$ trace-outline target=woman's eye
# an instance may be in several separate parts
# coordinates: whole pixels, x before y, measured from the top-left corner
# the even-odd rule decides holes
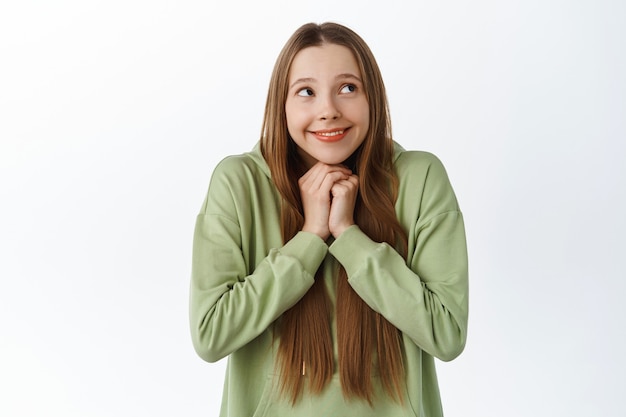
[[[309,88],[304,88],[300,90],[297,93],[298,96],[309,97],[314,95],[313,90]]]
[[[349,84],[344,86],[343,86],[341,90],[342,93],[351,93],[355,91],[356,91],[356,86],[351,84]]]

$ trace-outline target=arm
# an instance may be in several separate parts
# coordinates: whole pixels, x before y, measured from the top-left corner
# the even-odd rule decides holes
[[[227,160],[215,169],[204,206],[197,218],[194,234],[192,272],[190,295],[190,321],[193,344],[198,354],[207,361],[216,361],[245,345],[266,330],[270,324],[302,297],[314,282],[314,276],[327,251],[327,245],[313,233],[300,232],[282,247],[272,249],[257,265],[250,265],[243,243],[250,240],[251,226],[243,227],[240,220],[246,218],[250,204],[255,204],[249,191],[245,189],[246,178],[237,177],[241,167]]]
[[[468,312],[468,285],[467,254],[463,219],[442,166],[434,161],[420,190],[415,190],[419,197],[412,199],[419,202],[419,214],[409,235],[409,254],[406,260],[387,244],[374,242],[356,226],[349,227],[331,246],[330,251],[346,269],[350,284],[369,306],[381,314],[412,340],[419,347],[428,353],[443,360],[452,360],[462,352],[466,341]]]

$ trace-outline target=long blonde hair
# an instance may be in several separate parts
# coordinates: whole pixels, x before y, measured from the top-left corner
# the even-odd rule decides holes
[[[331,23],[316,24],[308,23],[299,28],[284,46],[276,62],[270,82],[262,130],[261,151],[270,168],[273,181],[282,197],[281,212],[282,241],[287,242],[302,228],[304,221],[302,204],[297,180],[306,170],[298,155],[296,145],[289,136],[285,111],[290,67],[295,56],[302,49],[327,43],[345,46],[352,51],[358,63],[369,105],[370,125],[364,141],[346,163],[359,177],[359,193],[355,207],[355,223],[374,241],[387,243],[405,253],[407,236],[397,219],[394,207],[397,191],[397,178],[393,169],[393,145],[387,99],[381,74],[374,57],[368,46],[356,33],[342,25]],[[339,271],[336,308],[339,372],[343,393],[348,397],[359,397],[372,404],[373,398],[372,373],[375,361],[373,355],[377,353],[377,369],[386,393],[398,401],[403,401],[404,373],[400,332],[382,316],[371,309],[348,284],[346,270],[342,266]],[[333,350],[330,326],[331,306],[321,271],[317,271],[314,285],[297,304],[283,314],[277,322],[276,331],[280,338],[277,360],[281,381],[281,391],[295,403],[304,389],[303,365],[309,380],[308,389],[313,393],[320,393],[333,375]]]

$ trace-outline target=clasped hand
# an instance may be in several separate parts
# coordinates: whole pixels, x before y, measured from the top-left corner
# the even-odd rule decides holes
[[[314,233],[325,240],[332,234],[336,239],[347,228],[354,224],[354,210],[358,189],[358,177],[343,165],[330,165],[318,162],[303,175],[298,182],[300,190],[304,213],[304,224],[302,230]]]

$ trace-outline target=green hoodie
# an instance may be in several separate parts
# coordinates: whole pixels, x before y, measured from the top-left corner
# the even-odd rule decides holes
[[[468,285],[467,254],[463,218],[444,168],[439,160],[430,153],[404,150],[396,144],[394,164],[399,180],[399,192],[395,211],[408,236],[408,255],[406,260],[387,244],[374,242],[355,225],[350,227],[334,241],[325,242],[314,233],[300,232],[283,245],[280,229],[280,197],[270,177],[270,171],[257,145],[252,152],[223,159],[214,170],[206,198],[195,225],[190,302],[190,321],[193,344],[199,356],[210,363],[228,357],[220,417],[321,417],[368,416],[385,417],[408,416],[435,417],[443,415],[433,356],[448,362],[458,356],[465,346],[468,315]],[[320,266],[334,307],[337,261],[345,267],[350,284],[361,298],[402,332],[406,379],[405,404],[398,404],[385,395],[378,378],[374,377],[375,397],[373,407],[363,400],[343,397],[337,373],[321,394],[304,394],[295,406],[277,394],[277,378],[274,362],[278,343],[273,333],[273,323],[302,297],[313,284],[316,271]],[[335,339],[335,324],[333,320],[332,332]]]

